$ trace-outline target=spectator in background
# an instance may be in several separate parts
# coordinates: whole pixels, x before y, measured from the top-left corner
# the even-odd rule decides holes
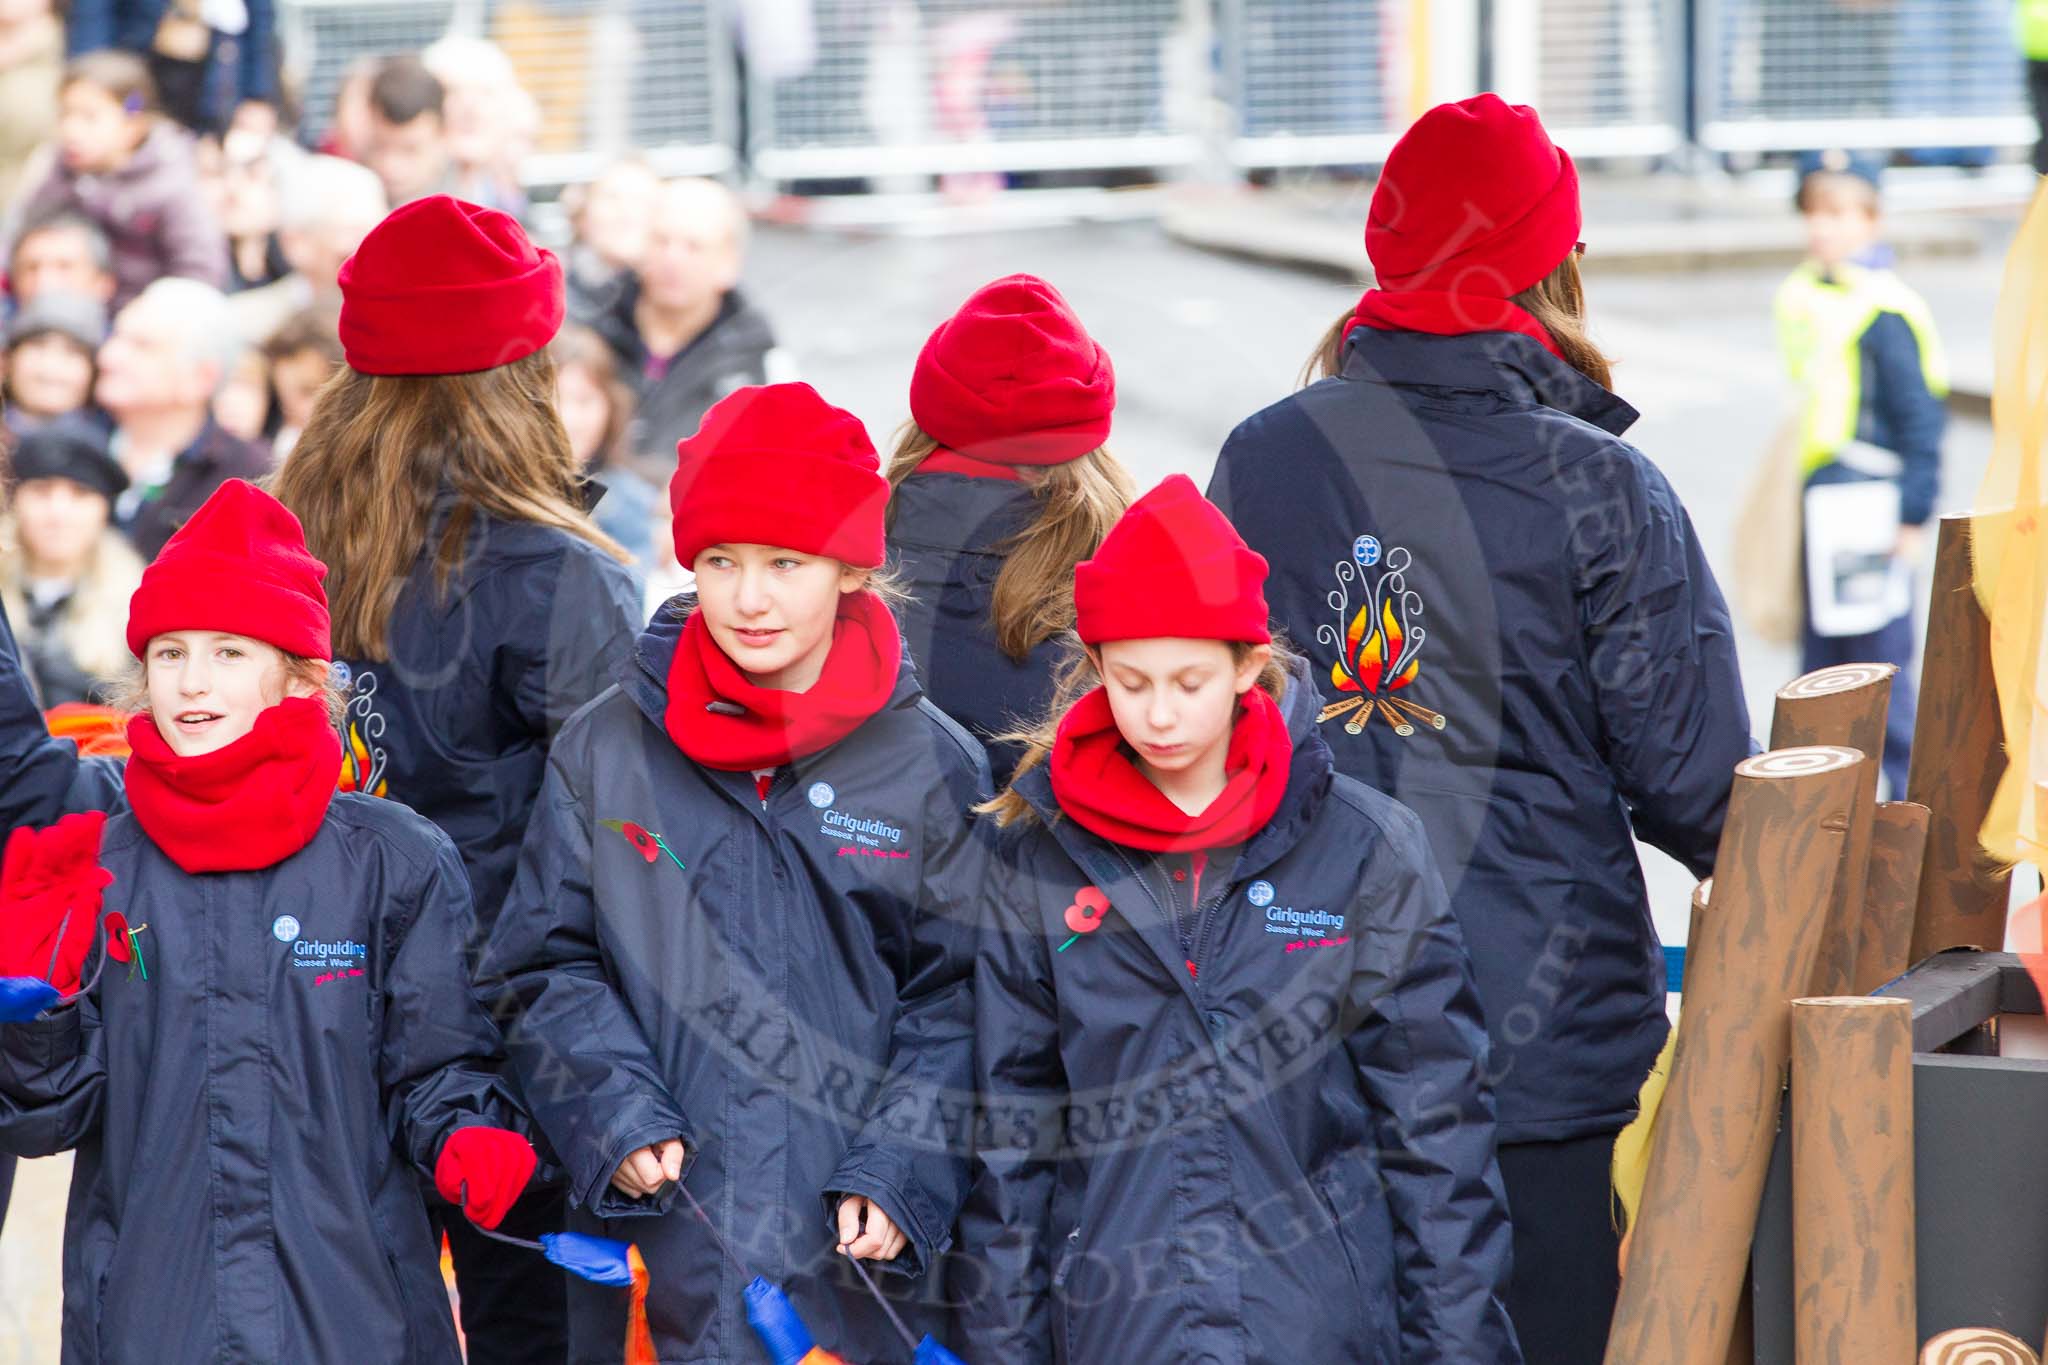
[[[586,186],[572,186],[563,193],[574,236],[564,258],[568,311],[570,320],[592,326],[614,307],[645,255],[661,181],[646,163],[630,158],[613,164]]]
[[[8,431],[18,436],[70,415],[105,430],[106,419],[90,406],[96,377],[96,353],[106,335],[106,316],[103,304],[85,295],[46,293],[14,316],[6,331],[4,423]]]
[[[321,154],[359,161],[366,157],[371,135],[370,121],[371,117],[370,90],[384,59],[364,55],[349,64],[338,85],[332,119],[315,150]]]
[[[112,263],[112,246],[107,236],[94,221],[74,213],[60,212],[28,221],[17,237],[9,257],[9,287],[17,308],[31,304],[44,293],[70,293],[88,296],[104,306],[111,302],[116,286]]]
[[[606,491],[590,514],[600,529],[632,554],[635,577],[644,586],[647,567],[653,557],[653,510],[660,491],[635,469],[627,439],[635,404],[631,390],[619,377],[615,358],[603,338],[587,327],[569,323],[547,348],[555,363],[557,407],[579,467]]]
[[[293,316],[267,342],[263,348],[270,365],[272,404],[272,452],[279,464],[290,452],[309,419],[318,393],[343,365],[344,353],[338,334],[338,312],[311,307]]]
[[[93,221],[109,237],[115,287],[113,306],[118,310],[155,279],[179,275],[219,287],[227,279],[226,240],[197,188],[191,135],[158,115],[154,86],[140,59],[126,52],[101,51],[74,58],[65,70],[59,100],[57,160],[22,203],[18,221],[33,222],[59,212],[74,212]]]
[[[247,107],[259,105],[267,110],[273,131],[279,99],[274,0],[71,0],[66,44],[73,57],[112,47],[145,59],[168,115],[197,133],[220,133]]]
[[[444,113],[444,90],[439,80],[414,56],[386,58],[370,84],[369,97],[368,139],[363,160],[381,179],[392,208],[435,193],[454,193],[454,174]]]
[[[265,341],[296,313],[313,306],[335,314],[339,308],[338,270],[369,232],[386,216],[384,186],[369,168],[337,157],[314,156],[298,159],[284,174],[277,237],[289,273],[273,284],[235,294],[231,300],[239,335],[253,342]]]
[[[116,316],[111,336],[100,352],[96,397],[116,422],[116,451],[131,484],[116,503],[116,519],[142,556],[150,559],[221,483],[231,478],[259,480],[271,469],[267,452],[224,431],[211,417],[211,403],[242,349],[226,298],[216,289],[195,281],[165,278],[152,285]]]
[[[24,436],[10,463],[13,482],[8,510],[0,518],[0,593],[43,707],[100,700],[134,662],[124,642],[128,602],[140,581],[143,562],[111,526],[112,502],[127,485],[126,475],[109,453],[104,429],[64,420]]]
[[[507,154],[523,93],[511,62],[497,44],[478,38],[450,33],[420,53],[420,62],[441,87],[447,152],[452,171],[446,191],[463,200],[522,217],[528,205],[514,166],[508,176]]]
[[[214,422],[233,438],[253,444],[267,446],[266,429],[271,409],[270,368],[266,353],[258,347],[245,346],[240,349],[212,400],[211,411]]]
[[[647,247],[636,280],[622,290],[611,311],[596,324],[618,359],[624,379],[635,388],[639,408],[631,432],[632,447],[650,477],[664,483],[674,467],[677,442],[695,432],[708,408],[735,389],[789,377],[770,371],[783,368],[768,320],[745,300],[738,288],[749,226],[744,209],[731,189],[706,179],[684,179],[664,185],[658,195]]]
[[[285,159],[295,154],[288,143],[247,130],[234,130],[222,138],[220,219],[229,241],[228,293],[236,293],[274,283],[291,272],[278,239],[281,210],[281,180]]]
[[[52,12],[51,0],[0,0],[0,206],[11,202],[34,152],[55,135],[57,100],[63,65],[63,27]]]

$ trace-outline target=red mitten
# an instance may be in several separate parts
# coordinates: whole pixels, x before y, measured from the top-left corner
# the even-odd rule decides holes
[[[528,1140],[516,1132],[496,1127],[471,1126],[457,1129],[445,1139],[435,1167],[435,1186],[445,1200],[461,1204],[469,1218],[483,1228],[495,1228],[518,1199],[537,1165],[536,1153]]]
[[[8,837],[0,864],[0,976],[42,978],[67,997],[78,990],[82,965],[89,953],[97,926],[103,891],[114,877],[96,864],[105,813],[92,812],[67,816],[45,829],[16,828]]]

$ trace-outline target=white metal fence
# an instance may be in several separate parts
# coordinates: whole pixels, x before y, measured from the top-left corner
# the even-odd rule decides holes
[[[755,61],[747,82],[748,151],[756,175],[777,180],[1170,165],[1194,159],[1198,146],[1172,104],[1175,39],[1183,35],[1181,0],[811,0],[809,51],[765,69]]]
[[[1826,148],[1978,148],[2030,144],[2037,135],[2024,92],[2023,69],[2014,45],[2011,0],[1701,0],[1695,51],[1700,64],[1700,144],[1714,151],[1732,152]]]
[[[342,83],[355,66],[387,55],[418,52],[448,33],[490,39],[505,53],[519,84],[533,97],[540,115],[539,133],[523,174],[537,184],[588,179],[611,160],[636,151],[665,173],[720,173],[735,164],[737,71],[723,5],[712,0],[318,0],[282,0],[279,24],[287,69],[296,74],[303,92],[305,128],[317,139],[331,123]]]
[[[543,114],[530,180],[578,180],[631,149],[671,172],[720,173],[742,159],[761,181],[848,180],[1189,164],[1210,151],[1205,131],[1227,122],[1220,153],[1236,167],[1372,164],[1380,159],[1417,108],[1476,89],[1484,48],[1494,89],[1537,105],[1558,137],[1579,156],[1661,157],[1691,138],[1713,153],[1826,148],[1986,149],[2030,144],[2036,133],[2011,32],[2010,0],[1525,0],[1491,0],[1489,32],[1478,30],[1479,0],[280,0],[280,29],[315,135],[325,127],[345,73],[362,58],[419,49],[449,31],[490,38],[503,48]]]

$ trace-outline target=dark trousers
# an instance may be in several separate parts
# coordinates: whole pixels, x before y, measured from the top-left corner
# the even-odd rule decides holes
[[[436,1228],[447,1233],[456,1276],[467,1359],[480,1365],[562,1365],[567,1358],[565,1273],[536,1251],[496,1242],[476,1230],[458,1210],[436,1202],[432,1207]],[[496,1230],[530,1240],[564,1229],[567,1202],[561,1189],[530,1188]]]
[[[1597,1365],[1603,1358],[1619,1287],[1619,1238],[1611,1212],[1611,1162],[1615,1133],[1565,1141],[1502,1144],[1498,1155],[1512,1222],[1514,1265],[1506,1305],[1521,1342],[1525,1365]]]
[[[1904,800],[1916,707],[1916,688],[1908,674],[1916,649],[1912,616],[1908,614],[1869,634],[1837,637],[1819,637],[1808,627],[1803,628],[1802,672],[1849,663],[1890,663],[1900,668],[1892,681],[1881,769],[1892,800]]]

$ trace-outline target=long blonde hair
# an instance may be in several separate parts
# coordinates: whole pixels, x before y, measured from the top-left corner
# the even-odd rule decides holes
[[[1509,301],[1533,316],[1553,339],[1566,363],[1592,381],[1611,389],[1611,361],[1591,339],[1587,330],[1585,296],[1576,251],[1544,278],[1528,289],[1512,296]],[[1341,374],[1345,333],[1356,312],[1347,309],[1324,334],[1302,368],[1299,384],[1304,385]]]
[[[439,537],[436,580],[443,591],[461,564],[474,514],[479,510],[505,520],[556,527],[628,562],[630,555],[597,528],[582,506],[578,467],[555,406],[554,363],[544,349],[518,361],[473,374],[371,377],[344,366],[321,391],[305,430],[274,481],[273,493],[300,518],[310,550],[328,566],[334,650],[342,656],[381,661],[388,658],[388,623],[398,596],[425,543],[436,496],[445,485],[456,494],[455,507]]]
[[[1048,759],[1062,721],[1073,705],[1102,682],[1094,657],[1075,635],[1069,633],[1063,642],[1063,654],[1055,673],[1052,697],[1041,717],[1031,724],[994,737],[994,743],[1021,745],[1024,751],[1005,790],[974,808],[977,814],[991,815],[999,828],[1036,818],[1036,811],[1016,789],[1019,778]],[[1254,684],[1278,703],[1284,703],[1296,654],[1276,629],[1273,633],[1271,657]],[[1240,642],[1229,642],[1233,660],[1241,663],[1255,646]]]
[[[1032,649],[1074,625],[1073,573],[1076,563],[1092,555],[1137,495],[1133,478],[1106,448],[1099,448],[1077,459],[1047,467],[1042,478],[1028,486],[1039,508],[1031,524],[996,548],[1004,561],[993,586],[990,613],[996,644],[1011,659],[1022,662]],[[886,475],[893,491],[939,448],[937,441],[912,422],[906,422],[899,432]]]
[[[130,599],[141,581],[144,563],[119,532],[109,526],[96,542],[60,618],[57,635],[65,651],[81,670],[108,685],[119,679],[133,661],[124,639]],[[23,589],[28,570],[17,518],[11,510],[0,515],[0,596],[11,619],[19,623],[29,620],[29,608]]]

